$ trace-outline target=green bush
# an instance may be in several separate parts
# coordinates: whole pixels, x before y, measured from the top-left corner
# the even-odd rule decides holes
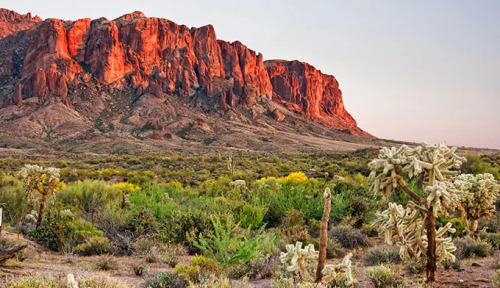
[[[106,254],[110,253],[112,249],[112,243],[108,238],[99,236],[92,237],[86,242],[77,246],[72,251],[77,254],[82,256],[86,256]]]
[[[244,229],[240,228],[239,224],[235,224],[229,216],[225,223],[221,223],[220,219],[216,217],[211,218],[214,229],[213,234],[205,235],[199,234],[198,240],[192,239],[194,246],[200,249],[204,255],[215,260],[220,265],[223,270],[227,269],[229,266],[234,265],[247,263],[260,256],[264,247],[262,247],[264,238],[264,226],[257,231],[253,233],[250,228]]]
[[[46,214],[38,228],[28,232],[29,237],[34,241],[43,246],[55,251],[69,250],[72,245],[74,229],[70,224],[72,220],[72,216],[65,213],[60,213],[63,211],[57,210],[51,210]]]
[[[70,184],[63,190],[56,192],[56,199],[66,207],[76,209],[83,214],[84,218],[92,222],[96,220],[99,213],[107,207],[114,205],[119,205],[122,193],[119,188],[111,185],[109,185],[102,181],[88,180],[78,181]]]
[[[127,222],[125,227],[130,231],[134,232],[135,236],[138,237],[144,235],[153,234],[158,231],[158,224],[155,217],[153,213],[145,208],[132,213],[129,218]]]

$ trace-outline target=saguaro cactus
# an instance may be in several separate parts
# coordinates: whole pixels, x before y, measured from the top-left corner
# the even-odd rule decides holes
[[[28,195],[32,195],[32,192],[35,191],[42,195],[41,196],[40,204],[36,226],[37,229],[41,224],[45,209],[45,204],[47,197],[53,193],[58,186],[59,182],[59,169],[50,167],[48,168],[44,168],[37,165],[32,165],[26,164],[23,168],[20,173],[25,182],[25,188]]]
[[[379,233],[385,236],[387,242],[391,243],[394,237],[400,247],[400,254],[402,258],[413,257],[420,261],[426,261],[427,282],[434,282],[437,262],[449,259],[455,259],[452,253],[456,248],[446,234],[454,231],[450,223],[436,231],[436,219],[438,211],[446,215],[459,205],[459,195],[464,192],[459,190],[452,183],[452,177],[458,174],[457,170],[466,159],[455,154],[456,148],[449,148],[443,144],[431,145],[425,143],[415,148],[410,148],[404,145],[399,148],[381,148],[378,158],[368,163],[371,170],[370,178],[374,180],[370,189],[377,194],[382,194],[386,200],[393,193],[405,192],[412,199],[405,208],[394,203],[389,203],[389,209],[377,214],[378,219],[373,223],[378,226]],[[405,176],[407,179],[420,181],[424,188],[422,197],[406,185]]]

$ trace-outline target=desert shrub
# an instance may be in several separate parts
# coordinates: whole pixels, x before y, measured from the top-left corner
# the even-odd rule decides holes
[[[34,241],[43,246],[55,251],[62,251],[70,248],[74,230],[70,223],[72,220],[73,216],[65,210],[51,210],[44,217],[39,227],[33,230],[29,231],[28,236]]]
[[[178,205],[170,198],[168,193],[166,193],[166,189],[161,186],[154,184],[144,186],[141,190],[129,192],[128,198],[131,204],[131,211],[135,212],[143,210],[147,210],[152,212],[156,219],[160,222],[164,223],[167,219],[177,207]]]
[[[149,276],[141,287],[145,288],[183,288],[187,287],[188,283],[183,277],[175,273],[170,272],[166,271],[162,272],[155,276]]]
[[[244,229],[240,228],[239,224],[233,222],[232,218],[228,217],[225,223],[221,223],[220,219],[216,217],[211,217],[214,229],[213,234],[205,235],[199,234],[198,240],[192,239],[194,246],[200,249],[205,256],[216,260],[223,270],[232,265],[242,264],[247,263],[256,258],[262,253],[264,236],[264,226],[257,231],[252,232],[250,228]]]
[[[393,286],[397,281],[398,272],[394,268],[394,266],[390,265],[387,266],[381,265],[379,266],[375,266],[367,269],[367,274],[369,278],[376,288],[384,288],[389,286]]]
[[[490,217],[486,219],[480,219],[479,222],[479,230],[483,230],[489,232],[496,233],[500,233],[500,211],[498,207],[497,209],[497,213],[496,217]]]
[[[476,257],[489,257],[492,253],[492,246],[490,243],[480,240],[476,240],[468,237],[463,239],[455,239],[453,242],[456,248],[455,255],[459,260]]]
[[[425,263],[416,261],[415,259],[411,258],[404,261],[404,266],[405,270],[413,274],[418,274],[422,273],[425,269]]]
[[[164,223],[162,231],[162,236],[165,240],[184,245],[189,247],[191,253],[192,252],[200,251],[196,250],[188,236],[195,237],[200,233],[209,233],[214,229],[210,219],[210,215],[207,211],[191,207],[178,209],[172,212]]]
[[[99,236],[92,237],[86,242],[77,246],[73,250],[73,252],[82,256],[86,256],[106,254],[110,253],[112,249],[112,243],[108,238]]]
[[[495,167],[490,163],[485,160],[484,156],[476,155],[469,155],[466,162],[462,164],[461,169],[461,173],[468,174],[466,173],[475,174],[491,173],[497,180],[500,179],[500,169],[497,167]]]
[[[114,258],[114,257],[109,255],[105,255],[100,257],[91,264],[91,269],[96,270],[108,271],[111,270],[117,270],[118,268],[118,264]]]
[[[56,193],[56,199],[66,207],[70,207],[76,209],[82,213],[85,219],[91,222],[95,222],[99,214],[107,207],[114,205],[119,205],[121,197],[121,192],[119,188],[115,186],[109,185],[102,181],[85,180],[83,181],[79,181],[72,183],[62,190]]]
[[[294,209],[304,213],[304,218],[306,222],[310,219],[321,219],[323,210],[323,197],[317,193],[317,189],[306,188],[303,182],[299,184],[292,182],[282,186],[280,192],[272,192],[271,187],[264,187],[258,191],[258,195],[264,203],[267,203],[269,207],[263,221],[267,223],[271,226],[278,224],[287,211]]]
[[[329,238],[335,239],[343,248],[353,249],[354,248],[364,247],[369,246],[365,235],[358,229],[348,226],[339,225],[332,228],[329,232]]]
[[[87,242],[90,238],[95,237],[103,237],[104,233],[100,230],[96,228],[93,224],[87,221],[80,218],[74,218],[69,224],[72,228],[74,232],[73,236],[75,244],[76,245],[81,244]]]
[[[496,269],[500,269],[500,251],[497,251],[494,255],[494,268]]]
[[[180,275],[185,279],[192,283],[199,283],[203,279],[208,277],[211,275],[217,275],[217,276],[221,274],[221,269],[218,263],[212,259],[202,256],[196,256],[191,259],[190,265],[180,265],[175,268],[175,272]]]
[[[362,233],[368,237],[377,237],[379,235],[378,231],[376,227],[371,225],[363,225],[360,230]]]
[[[134,212],[130,216],[126,224],[126,228],[134,233],[136,237],[149,234],[155,234],[158,230],[158,224],[155,217],[153,213],[145,208]]]
[[[497,270],[493,276],[492,280],[492,284],[496,286],[494,287],[500,287],[500,270]]]
[[[480,238],[481,239],[489,243],[495,249],[500,249],[500,233],[496,233],[480,232],[479,236]]]
[[[17,218],[24,214],[24,212],[30,209],[33,209],[34,207],[25,201],[25,193],[22,182],[15,178],[7,175],[0,175],[0,203],[9,203],[9,205],[2,205],[3,211],[3,219],[4,223],[14,222]]]
[[[140,265],[135,265],[133,268],[134,274],[137,276],[142,276],[144,275],[146,270],[144,266]]]
[[[397,264],[401,262],[401,258],[400,258],[398,249],[383,247],[375,247],[367,250],[363,256],[363,264],[366,266],[374,266],[379,265],[385,263],[390,263]]]
[[[247,265],[249,268],[245,276],[252,278],[261,278],[259,279],[269,278],[278,270],[281,263],[278,253],[272,253],[267,256],[263,258],[259,258],[252,261]]]
[[[199,187],[199,189],[200,195],[204,195],[213,197],[225,195],[231,188],[229,184],[233,180],[230,178],[225,176],[221,176],[223,177],[220,177],[216,180],[210,179],[203,182]]]

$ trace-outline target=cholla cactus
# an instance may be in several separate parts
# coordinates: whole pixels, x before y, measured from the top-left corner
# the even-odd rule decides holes
[[[469,233],[476,233],[478,228],[478,219],[485,217],[491,216],[495,214],[495,203],[499,195],[500,186],[491,174],[487,173],[478,175],[466,174],[459,175],[453,179],[454,188],[465,192],[460,195],[459,209],[461,213],[461,217],[465,225],[466,229]]]
[[[68,274],[67,277],[67,286],[70,288],[78,288],[78,283],[75,278],[73,274]]]
[[[347,280],[344,284],[347,286],[351,286],[354,282],[354,280],[352,272],[352,263],[351,259],[353,255],[352,253],[348,253],[343,259],[342,263],[335,265],[327,265],[323,270],[323,274],[325,275],[322,280],[322,283],[326,285],[327,284],[331,282],[336,276],[338,270],[344,270]]]
[[[450,223],[436,231],[436,219],[438,211],[445,214],[454,210],[459,204],[459,199],[464,192],[452,184],[452,177],[458,174],[457,170],[466,159],[455,154],[456,148],[449,148],[443,144],[431,145],[424,143],[414,149],[404,145],[399,148],[381,148],[378,158],[368,163],[371,170],[370,178],[374,181],[369,189],[376,194],[382,194],[387,200],[392,193],[404,191],[412,199],[405,208],[394,203],[389,203],[388,209],[377,214],[378,219],[374,223],[378,228],[380,234],[384,236],[388,243],[392,243],[392,239],[396,239],[396,244],[400,246],[400,254],[403,258],[412,257],[420,261],[426,261],[427,281],[434,282],[437,262],[455,258],[452,253],[456,249],[447,234],[455,232]],[[405,177],[411,180],[416,179],[423,182],[424,188],[424,196],[419,195],[406,186]]]
[[[230,186],[239,187],[243,187],[243,189],[246,185],[246,184],[245,180],[238,179],[238,180],[233,181],[229,183]]]
[[[227,165],[228,169],[233,177],[234,173],[235,166],[233,154],[230,150],[230,152],[228,152]]]
[[[33,192],[35,191],[41,194],[40,206],[38,216],[36,227],[38,228],[41,223],[44,214],[46,198],[54,192],[60,186],[59,177],[59,169],[51,167],[47,168],[42,167],[37,165],[32,165],[26,164],[20,172],[20,176],[24,179],[25,183],[25,188],[29,198],[34,197]]]
[[[318,256],[318,252],[314,248],[314,247],[311,243],[304,248],[302,248],[303,242],[296,242],[295,246],[292,244],[286,245],[287,252],[281,252],[280,259],[283,264],[289,264],[287,271],[293,272],[297,274],[302,280],[307,281],[313,280],[312,278],[307,270],[306,264],[306,260],[311,259],[316,259]]]

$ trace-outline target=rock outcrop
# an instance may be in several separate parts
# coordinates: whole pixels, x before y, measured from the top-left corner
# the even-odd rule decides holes
[[[358,128],[355,120],[346,110],[343,103],[342,94],[337,81],[334,76],[323,74],[323,73],[307,63],[298,61],[270,60],[265,63],[273,89],[273,99],[279,101],[289,109],[301,114],[305,117],[312,120],[334,129],[347,130],[354,134],[358,134],[366,136],[371,136]]]
[[[348,131],[353,134],[369,135],[358,128],[352,116],[345,110],[337,81],[333,76],[325,75],[308,64],[296,61],[263,61],[263,55],[248,48],[238,41],[231,43],[217,39],[214,28],[210,25],[197,28],[188,28],[165,19],[145,17],[141,12],[134,12],[112,20],[103,18],[92,20],[87,18],[74,21],[51,19],[42,20],[29,14],[22,15],[0,8],[0,25],[8,23],[8,30],[0,29],[0,77],[10,77],[8,92],[10,97],[0,90],[0,96],[4,95],[3,106],[22,103],[21,92],[25,98],[36,97],[42,102],[49,98],[58,99],[68,107],[73,107],[70,97],[75,104],[84,91],[104,92],[111,94],[117,90],[130,89],[138,98],[146,92],[163,101],[165,95],[176,95],[185,102],[203,105],[205,111],[224,111],[241,108],[248,109],[252,119],[257,119],[253,106],[275,101],[306,118],[331,128]],[[268,111],[277,121],[284,121],[284,113],[271,107]],[[196,119],[191,128],[210,134],[206,125]]]
[[[38,21],[42,20],[37,16],[33,17],[30,13],[23,15],[17,13],[6,9],[0,8],[0,39],[6,36],[16,33],[20,31],[28,30],[34,27]]]

